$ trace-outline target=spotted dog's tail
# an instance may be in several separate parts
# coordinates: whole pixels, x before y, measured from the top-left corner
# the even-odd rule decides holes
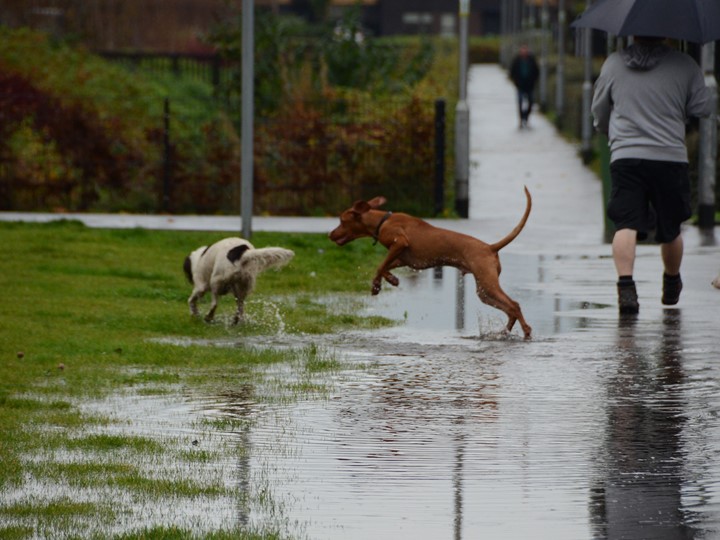
[[[289,263],[294,256],[294,251],[277,247],[270,247],[254,249],[249,249],[245,246],[239,246],[232,251],[239,250],[240,248],[245,247],[237,258],[244,269],[251,272],[256,275],[259,273],[271,268],[280,268]],[[230,258],[230,252],[227,257]]]

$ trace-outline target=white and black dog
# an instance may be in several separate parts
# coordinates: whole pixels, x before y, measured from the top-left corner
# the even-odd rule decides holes
[[[255,249],[251,243],[244,239],[234,237],[221,240],[209,246],[203,246],[195,250],[185,258],[183,269],[188,279],[193,286],[193,290],[188,302],[192,315],[198,315],[197,302],[209,289],[212,295],[212,301],[205,320],[212,321],[217,305],[219,297],[233,291],[237,304],[237,310],[231,323],[236,324],[244,317],[244,301],[253,289],[257,275],[270,268],[279,268],[287,264],[294,256],[294,251],[277,247],[270,247]]]

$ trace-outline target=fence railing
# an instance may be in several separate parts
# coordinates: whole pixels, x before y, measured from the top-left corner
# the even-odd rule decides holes
[[[168,72],[178,76],[188,77],[208,83],[217,89],[223,81],[223,60],[219,54],[215,53],[159,53],[103,51],[96,53],[107,59],[121,64],[133,70],[138,69],[146,70],[152,73],[159,74]]]

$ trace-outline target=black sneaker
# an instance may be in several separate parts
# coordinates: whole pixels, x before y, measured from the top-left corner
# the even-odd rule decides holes
[[[674,305],[678,303],[681,291],[683,286],[681,278],[679,274],[675,276],[668,276],[667,274],[663,274],[663,288],[662,303],[665,305]]]
[[[633,281],[618,281],[617,285],[619,310],[620,314],[637,314],[639,311],[639,305],[635,282]]]

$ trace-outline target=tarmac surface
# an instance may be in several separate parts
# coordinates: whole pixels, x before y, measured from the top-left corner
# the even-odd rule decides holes
[[[603,205],[600,179],[583,165],[576,146],[561,138],[544,116],[532,114],[529,129],[518,129],[514,88],[498,66],[472,66],[468,90],[471,124],[470,220],[429,220],[435,224],[494,242],[514,227],[525,209],[524,185],[533,193],[533,211],[523,233],[501,252],[503,289],[519,302],[533,331],[533,340],[522,340],[518,327],[510,337],[502,334],[504,315],[478,302],[469,276],[461,280],[455,271],[398,274],[402,283],[366,300],[364,312],[398,318],[400,325],[384,330],[318,338],[353,362],[371,365],[342,381],[327,401],[285,405],[259,418],[249,440],[267,453],[248,460],[249,469],[268,471],[266,480],[286,512],[291,533],[300,532],[311,538],[430,538],[561,539],[720,538],[720,291],[710,286],[720,267],[717,231],[703,235],[693,226],[685,226],[684,290],[678,307],[666,308],[660,303],[662,270],[658,245],[639,245],[635,273],[642,309],[636,318],[620,318],[617,312],[614,269],[609,245],[603,242]],[[239,233],[241,217],[1,213],[1,220],[43,221],[76,218],[93,227],[226,231]],[[254,217],[254,231],[330,232],[337,218]],[[267,441],[280,432],[289,451],[274,451]]]

